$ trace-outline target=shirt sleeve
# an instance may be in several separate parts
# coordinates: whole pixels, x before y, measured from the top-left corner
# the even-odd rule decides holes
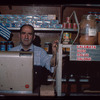
[[[45,66],[47,70],[50,70],[48,71],[52,72],[52,67],[50,65],[51,60],[52,56],[47,54],[45,50],[43,50],[41,54],[41,60],[42,66]]]

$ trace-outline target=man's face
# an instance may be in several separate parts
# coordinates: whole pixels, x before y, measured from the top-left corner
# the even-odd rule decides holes
[[[34,35],[33,34],[32,28],[29,26],[24,26],[22,29],[22,30],[20,34],[20,40],[23,46],[30,46],[33,40]]]

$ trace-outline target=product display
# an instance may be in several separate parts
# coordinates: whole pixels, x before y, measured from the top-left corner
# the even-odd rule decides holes
[[[58,20],[56,20],[56,15],[0,15],[0,24],[4,25],[5,27],[18,28],[22,26],[22,25],[26,23],[29,24],[30,24],[37,28],[60,28],[61,29],[62,28],[62,24],[61,23],[60,25]]]
[[[66,22],[63,22],[63,26],[61,26],[65,29],[75,29],[76,30],[77,29],[77,25],[74,21],[74,23],[72,23],[70,17],[66,17]]]

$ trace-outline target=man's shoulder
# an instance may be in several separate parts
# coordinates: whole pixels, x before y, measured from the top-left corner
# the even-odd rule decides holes
[[[20,45],[19,45],[17,46],[16,46],[10,49],[12,50],[9,51],[19,51]]]
[[[42,47],[36,46],[34,44],[34,50],[36,50],[37,52],[37,50],[41,51],[45,51]]]

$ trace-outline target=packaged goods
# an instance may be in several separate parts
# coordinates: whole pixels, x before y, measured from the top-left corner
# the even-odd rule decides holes
[[[67,28],[67,23],[65,21],[63,24],[63,28],[67,29],[65,28]]]
[[[49,23],[48,28],[55,28],[54,24],[50,24]]]
[[[44,22],[41,26],[41,28],[48,28],[49,26],[49,24],[45,23]]]
[[[62,28],[62,24],[55,24],[55,28],[57,28],[61,29]]]
[[[7,41],[7,51],[9,51],[13,46],[13,42],[11,41]]]
[[[46,15],[41,15],[41,20],[48,20],[48,16]]]
[[[62,43],[64,44],[68,44],[70,40],[70,34],[66,32],[62,34],[64,35],[63,36]]]
[[[56,15],[0,15],[0,23],[6,27],[14,28],[18,28],[22,26],[22,25],[28,23],[26,24],[30,24],[37,28],[62,28],[62,25],[59,24],[59,20],[56,20]]]
[[[35,21],[38,20],[42,19],[41,18],[41,16],[39,15],[34,15],[33,18]]]
[[[0,44],[0,51],[6,51],[6,50],[7,45],[6,47],[7,43],[6,41],[1,41]]]
[[[77,24],[75,23],[73,23],[73,29],[77,29]]]
[[[81,22],[80,23],[80,34],[79,43],[82,45],[95,45],[97,42],[97,29],[95,17],[91,15],[84,15],[82,18]]]
[[[51,23],[54,24],[59,24],[59,21],[57,20],[51,20]]]
[[[0,51],[9,51],[14,45],[12,41],[1,41],[0,44]]]
[[[68,25],[68,27],[66,28],[71,29],[72,27],[72,23],[67,23]]]
[[[70,23],[70,17],[66,17],[66,23]]]
[[[48,18],[48,20],[56,20],[56,15],[50,15],[49,13]]]
[[[49,42],[45,42],[44,49],[48,54],[51,54],[52,52],[52,44]]]

